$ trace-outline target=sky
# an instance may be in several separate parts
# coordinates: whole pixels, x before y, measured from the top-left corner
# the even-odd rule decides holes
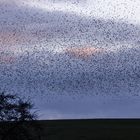
[[[10,93],[15,93],[24,98],[30,97],[33,101],[39,113],[39,119],[52,119],[85,118],[140,118],[140,42],[140,19],[139,15],[140,9],[140,4],[139,0],[118,0],[114,1],[110,0],[40,0],[1,0],[0,3],[0,90]]]

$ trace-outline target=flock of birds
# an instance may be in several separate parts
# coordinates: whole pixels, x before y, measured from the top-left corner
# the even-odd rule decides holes
[[[116,22],[112,20],[106,20],[80,16],[73,13],[66,13],[59,11],[48,12],[32,7],[28,7],[24,2],[20,5],[13,0],[13,4],[10,0],[6,2],[3,0],[0,3],[0,84],[1,90],[5,90],[10,92],[23,93],[30,93],[36,96],[40,95],[45,96],[50,93],[58,95],[65,94],[69,96],[73,95],[78,96],[82,94],[90,95],[109,96],[131,96],[140,94],[140,38],[140,27],[137,25],[130,24],[126,22]]]

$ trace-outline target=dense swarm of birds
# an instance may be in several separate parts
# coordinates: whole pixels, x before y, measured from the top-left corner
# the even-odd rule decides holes
[[[59,11],[46,11],[41,9],[37,9],[35,6],[31,7],[27,5],[28,0],[22,1],[20,0],[20,4],[14,0],[2,0],[0,3],[0,84],[1,90],[6,90],[24,94],[25,93],[33,94],[33,96],[46,96],[49,94],[56,94],[56,96],[60,96],[62,94],[66,94],[66,96],[85,94],[87,95],[112,96],[116,96],[139,95],[140,93],[140,26],[121,21],[99,19],[92,17],[88,17],[67,12]],[[78,5],[80,0],[71,0],[72,4]],[[54,0],[53,2],[58,4],[59,0]]]

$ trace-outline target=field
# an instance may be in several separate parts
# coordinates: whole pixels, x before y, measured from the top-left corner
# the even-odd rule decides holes
[[[136,139],[140,139],[140,120],[128,120],[103,119],[94,119],[92,120],[61,120],[45,121],[41,121],[39,122],[43,128],[42,134],[43,138],[43,139],[52,140],[91,140],[95,139],[96,140],[100,139],[113,140],[124,140],[128,139],[132,140]]]
[[[41,128],[40,134],[41,138],[41,140],[131,140],[140,139],[140,120],[138,119],[113,119],[91,119],[85,120],[87,119],[83,120],[46,120],[32,122],[35,124],[39,124],[39,125]],[[32,129],[28,128],[28,130],[33,132]],[[35,132],[36,134],[34,135],[37,135],[37,133]],[[2,122],[1,125],[2,127]],[[18,133],[17,131],[17,133],[16,136]]]

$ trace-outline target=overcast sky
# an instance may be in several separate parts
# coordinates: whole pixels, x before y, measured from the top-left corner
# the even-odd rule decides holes
[[[109,0],[39,0],[1,0],[0,3],[0,90],[12,93],[16,93],[22,96],[30,96],[33,100],[40,113],[40,119],[84,118],[128,117],[140,117],[140,54],[140,19],[139,15],[140,11],[140,4],[139,0],[117,0],[115,1]]]

